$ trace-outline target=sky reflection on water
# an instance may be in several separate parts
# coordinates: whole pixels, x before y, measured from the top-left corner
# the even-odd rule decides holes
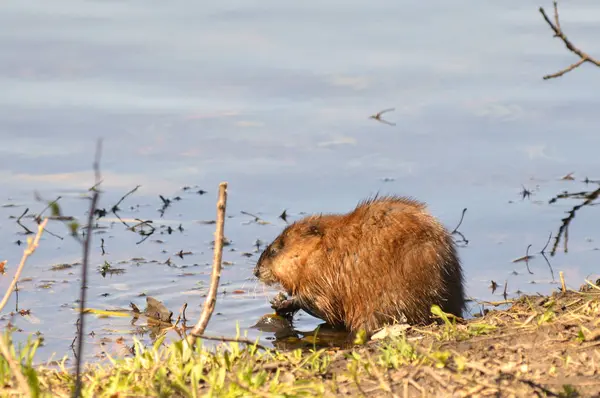
[[[466,272],[469,295],[483,299],[498,299],[488,288],[490,280],[509,281],[509,291],[548,292],[555,287],[547,265],[539,256],[530,262],[531,276],[523,264],[510,262],[523,255],[529,242],[539,251],[551,232],[556,233],[566,210],[579,202],[572,200],[549,205],[548,200],[564,190],[595,189],[577,181],[559,180],[572,171],[578,180],[597,177],[600,136],[596,134],[599,84],[598,69],[587,65],[559,79],[544,82],[541,78],[576,61],[553,36],[534,6],[515,1],[504,3],[440,2],[421,4],[385,0],[368,3],[353,1],[283,3],[272,1],[241,1],[218,4],[139,2],[62,1],[49,6],[29,1],[6,3],[0,18],[0,156],[1,202],[19,207],[0,207],[3,256],[15,265],[23,248],[14,244],[21,229],[7,217],[44,208],[33,200],[34,189],[49,200],[62,194],[61,205],[71,214],[83,217],[88,202],[79,198],[92,184],[91,159],[96,137],[104,138],[102,206],[110,206],[139,183],[142,188],[127,200],[123,215],[183,226],[184,232],[137,244],[139,237],[114,224],[105,236],[109,253],[102,258],[95,240],[94,269],[106,260],[128,269],[126,273],[105,278],[94,272],[90,286],[90,307],[125,307],[143,291],[165,302],[174,312],[186,301],[201,304],[199,293],[208,281],[212,227],[196,222],[214,218],[215,193],[220,180],[230,182],[227,233],[237,251],[224,256],[235,264],[223,271],[224,290],[244,290],[246,294],[224,294],[209,328],[213,333],[231,334],[237,320],[244,329],[270,310],[266,298],[273,293],[250,279],[253,260],[239,254],[252,251],[256,238],[268,242],[286,225],[276,217],[286,208],[294,220],[303,212],[346,212],[362,198],[381,192],[414,196],[428,203],[432,212],[452,229],[464,207],[468,209],[462,228],[470,243],[460,250]],[[76,242],[47,237],[24,273],[33,280],[22,284],[20,307],[30,308],[40,324],[15,319],[26,333],[41,330],[47,339],[41,355],[66,352],[72,336],[79,270],[49,271],[51,264],[76,261],[81,254]],[[559,253],[550,260],[556,274],[561,269],[575,286],[595,272],[598,211],[590,206],[581,210],[570,229],[569,254]],[[561,5],[562,26],[570,37],[590,54],[600,54],[600,4],[590,1]],[[129,330],[129,320],[93,320],[90,326],[101,335],[114,336]],[[160,195],[183,197],[159,220]],[[397,108],[384,116],[396,124],[394,128],[367,118],[388,106]],[[175,263],[185,269],[161,264],[182,248],[195,253]],[[271,225],[248,224],[241,210],[261,214]],[[204,196],[181,193],[184,185],[197,185],[209,192]],[[522,186],[535,190],[532,198],[520,200]],[[316,322],[303,316],[298,325],[307,329]],[[197,316],[200,308],[194,304],[187,315]],[[136,264],[136,256],[156,263]],[[7,286],[12,268],[0,283]]]

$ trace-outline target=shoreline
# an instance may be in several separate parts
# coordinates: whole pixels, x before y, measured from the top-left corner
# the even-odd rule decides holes
[[[151,348],[136,344],[133,356],[108,361],[102,364],[87,364],[83,376],[83,396],[254,396],[261,397],[290,396],[527,396],[594,396],[600,394],[600,286],[589,282],[579,290],[556,291],[547,296],[537,295],[523,295],[506,309],[492,309],[482,316],[467,320],[454,320],[441,314],[442,322],[423,327],[393,327],[386,329],[395,335],[345,349],[326,348],[284,351],[243,343],[229,342],[212,349],[199,344],[192,350],[182,341],[163,346],[162,337]],[[21,369],[34,396],[71,396],[75,375],[61,364],[54,368],[32,365],[31,342],[24,351],[28,359]],[[19,396],[21,391],[4,358],[0,358],[0,380],[4,385],[3,396]]]

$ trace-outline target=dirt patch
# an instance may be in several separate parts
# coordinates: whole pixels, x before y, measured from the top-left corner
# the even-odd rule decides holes
[[[367,348],[354,351],[361,357],[356,361],[370,364],[354,379],[340,384],[340,392],[346,394],[403,396],[557,396],[564,397],[587,396],[600,396],[600,290],[590,289],[584,292],[556,293],[549,297],[527,296],[521,298],[508,310],[490,312],[483,317],[461,324],[436,326],[420,329],[410,328],[402,342],[413,349],[404,363],[394,366],[385,366],[381,358],[394,349],[388,342],[370,344]],[[346,360],[339,359],[332,364],[329,373],[335,374],[348,369]],[[477,337],[482,330],[486,334]]]

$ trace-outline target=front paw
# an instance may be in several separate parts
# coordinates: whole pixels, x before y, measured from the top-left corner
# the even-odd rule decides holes
[[[277,315],[282,316],[293,316],[293,314],[301,309],[299,303],[293,298],[288,298],[284,293],[280,293],[270,301],[272,307],[275,311]]]

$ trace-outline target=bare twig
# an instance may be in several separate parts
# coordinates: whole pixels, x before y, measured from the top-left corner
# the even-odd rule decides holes
[[[544,254],[546,249],[547,249],[548,246],[552,236],[552,232],[550,232],[548,239],[545,245],[539,253],[542,254]]]
[[[49,208],[53,207],[53,211],[58,206],[54,207],[53,206],[63,197],[59,196],[56,199],[50,202],[47,202],[47,206],[36,216],[36,220],[38,221],[38,225],[41,221],[41,217],[45,211],[47,211]],[[37,194],[37,196],[39,200],[43,200],[39,194]],[[52,214],[52,216],[60,216],[60,214]]]
[[[458,229],[461,225],[464,219],[465,214],[467,210],[467,208],[464,208],[462,211],[461,217],[457,225],[453,230],[451,233],[454,233],[458,231]]]
[[[545,245],[539,253],[539,255],[540,253],[546,262],[550,270],[553,282],[555,279],[553,269],[547,257],[546,256],[546,250],[551,240],[552,236],[552,232],[550,232],[548,239]]]
[[[226,210],[227,194],[227,182],[222,182],[219,186],[219,197],[217,205],[217,222],[215,234],[214,256],[211,277],[211,284],[209,290],[200,318],[188,337],[188,343],[192,346],[197,336],[202,335],[207,326],[215,306],[222,265],[222,258],[224,234],[224,222]]]
[[[527,247],[525,256],[520,257],[512,261],[514,263],[525,261],[527,269],[529,273],[529,274],[533,274],[529,267],[529,260],[535,257],[533,255],[529,255],[529,249],[531,248],[532,244],[529,244]]]
[[[21,223],[21,219],[26,215],[29,210],[27,207],[20,217],[18,217],[17,222],[18,225],[22,227],[25,231],[26,234],[31,234],[35,233]]]
[[[465,214],[468,208],[464,208],[462,211],[461,217],[457,225],[452,231],[450,234],[453,235],[455,234],[460,236],[463,240],[458,243],[462,242],[466,245],[468,245],[469,241],[467,240],[462,232],[458,231],[458,229],[461,225],[464,219]]]
[[[269,222],[264,220],[258,216],[254,214],[245,211],[241,211],[242,214],[247,215],[254,218],[253,222],[264,225],[266,224],[270,224]]]
[[[130,225],[123,220],[118,213],[120,210],[119,205],[129,196],[137,191],[142,185],[137,185],[136,187],[129,191],[119,199],[117,203],[111,207],[111,211],[123,225],[129,229],[131,229]],[[98,209],[95,211],[98,215],[98,218],[104,217],[107,213],[105,209]],[[95,184],[94,187],[90,188],[90,191],[94,191],[97,184]]]
[[[22,393],[27,397],[31,397],[31,391],[27,382],[23,374],[22,374],[20,365],[17,362],[12,356],[2,336],[0,336],[0,352],[7,362],[10,368],[12,373],[17,381],[17,384]]]
[[[152,224],[153,220],[147,220],[145,221],[137,218],[134,220],[138,221],[138,224],[134,224],[136,225],[129,227],[131,231],[135,232],[135,228],[140,227],[140,229],[139,233],[142,237],[143,238],[139,241],[135,243],[137,244],[141,244],[146,240],[152,235],[153,235],[156,229]],[[150,228],[150,231],[146,232],[142,227],[146,226]]]
[[[76,342],[79,335],[79,323],[80,319],[78,318],[76,322],[76,328],[77,332],[70,345],[70,347],[73,351],[75,357],[77,357],[77,353],[74,351],[75,343]]]
[[[545,252],[541,252],[542,257],[543,257],[547,264],[550,270],[552,278],[553,283],[555,279],[555,278],[554,274],[553,269],[546,255],[545,256]]]
[[[543,7],[540,7],[539,10],[545,20],[554,32],[554,37],[560,38],[564,43],[568,50],[579,56],[580,60],[569,66],[555,73],[547,75],[542,78],[545,80],[558,77],[582,65],[583,63],[588,62],[592,63],[599,67],[600,67],[600,62],[578,48],[568,39],[562,30],[559,19],[557,1],[553,1],[555,22],[552,22],[546,13]]]
[[[561,290],[564,294],[565,293],[567,289],[566,290],[566,285],[564,277],[564,272],[562,271],[560,271],[559,274],[561,285]]]
[[[568,216],[562,219],[562,223],[554,240],[554,243],[550,253],[551,257],[555,255],[562,236],[564,235],[564,251],[567,252],[568,234],[568,229],[571,222],[575,217],[577,211],[585,206],[591,205],[600,195],[600,187],[594,191],[581,193],[577,193],[576,197],[582,197],[586,199],[581,204],[574,206],[571,210],[567,212]],[[559,198],[564,198],[573,197],[574,195],[568,193],[564,193],[554,198],[549,201],[550,204],[554,203]]]
[[[58,235],[47,229],[46,228],[46,232],[52,236],[53,236],[61,240],[64,240],[64,238]]]
[[[137,186],[128,192],[123,196],[120,199],[111,209],[112,212],[114,213],[120,210],[120,208],[118,207],[123,201],[125,199],[130,195],[137,191],[141,186],[142,185],[137,185]]]
[[[390,109],[385,109],[371,116],[368,118],[376,120],[380,122],[391,126],[395,126],[395,123],[389,122],[381,118],[381,116],[385,113],[396,110],[394,109],[396,108],[388,108]]]
[[[39,242],[48,220],[44,219],[42,223],[38,225],[38,231],[33,239],[30,237],[28,240],[28,245],[24,252],[20,263],[16,271],[12,281],[10,285],[7,289],[3,298],[2,302],[0,302],[0,312],[2,311],[15,287],[17,283],[26,261],[30,255],[34,253],[38,246]]]
[[[78,330],[77,351],[76,362],[76,377],[74,395],[75,398],[80,397],[81,391],[81,365],[83,346],[84,324],[85,319],[84,310],[86,302],[87,280],[87,274],[90,248],[92,237],[93,220],[99,193],[99,189],[93,189],[92,199],[88,215],[87,231],[85,239],[83,243],[82,276],[80,295],[79,327]],[[99,139],[97,143],[95,159],[93,167],[95,174],[95,187],[99,185],[101,181],[100,166],[100,160],[102,148],[102,141]]]
[[[529,259],[533,258],[533,256],[530,256],[529,253],[529,249],[530,249],[532,245],[530,244],[529,244],[526,250],[525,260],[527,269],[529,273],[529,274],[533,274],[530,269],[529,266]]]
[[[185,315],[185,311],[187,307],[188,303],[184,303],[179,312],[179,314],[174,324],[176,327],[183,318],[183,323],[185,326],[186,319]]]

